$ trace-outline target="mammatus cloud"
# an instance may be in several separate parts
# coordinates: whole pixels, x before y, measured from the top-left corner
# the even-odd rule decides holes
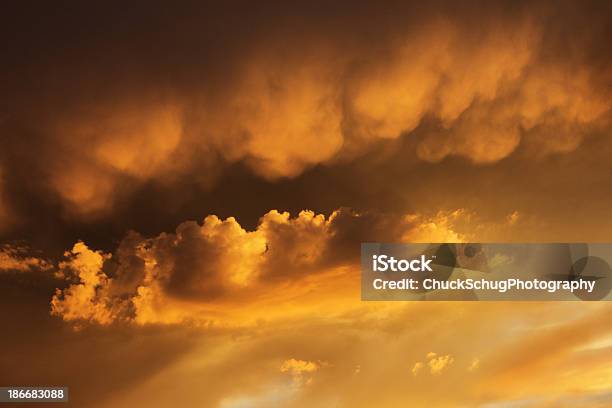
[[[181,112],[170,104],[141,104],[133,102],[111,107],[101,106],[92,107],[92,112],[74,117],[53,125],[52,138],[56,149],[67,154],[61,161],[54,161],[50,163],[49,174],[51,185],[72,212],[84,214],[94,214],[109,208],[120,184],[132,181],[140,182],[153,178],[159,178],[177,171],[183,167],[177,150],[182,138]]]
[[[483,41],[462,48],[469,33],[451,23],[431,23],[421,32],[411,33],[383,60],[372,62],[348,77],[347,73],[356,56],[348,56],[346,61],[322,68],[308,60],[246,63],[255,66],[235,81],[235,94],[223,96],[212,111],[206,105],[194,114],[204,123],[193,124],[185,117],[194,109],[187,100],[168,107],[168,102],[153,102],[150,108],[107,108],[100,119],[93,117],[66,118],[55,138],[61,149],[77,150],[70,160],[55,163],[49,176],[52,186],[74,214],[95,214],[113,205],[112,193],[125,178],[140,182],[152,179],[165,180],[193,171],[200,161],[192,152],[208,152],[204,168],[217,167],[217,156],[226,162],[243,161],[258,174],[266,178],[293,177],[316,164],[329,163],[340,157],[349,158],[381,139],[398,138],[415,130],[426,116],[439,124],[426,131],[418,144],[417,155],[422,160],[437,162],[450,155],[464,156],[476,163],[491,163],[509,156],[523,140],[539,155],[573,151],[587,134],[608,128],[609,95],[603,94],[583,67],[547,67],[538,62],[541,32],[532,24],[524,23],[507,29],[510,33],[487,35]],[[92,140],[85,151],[78,145],[63,146],[66,140]]]
[[[281,10],[272,10],[275,25],[265,19],[266,13],[248,17],[261,28],[259,34],[245,33],[239,24],[225,42],[221,56],[208,32],[193,36],[194,26],[174,23],[165,12],[160,19],[178,30],[168,33],[155,26],[141,35],[158,42],[152,55],[133,51],[140,48],[139,40],[128,35],[110,46],[107,39],[93,38],[86,48],[68,49],[68,58],[54,59],[41,52],[41,63],[60,73],[31,91],[33,96],[15,101],[0,124],[7,135],[3,165],[11,173],[25,171],[21,166],[30,166],[44,182],[46,200],[58,200],[70,216],[87,219],[112,212],[116,203],[147,182],[173,183],[186,177],[208,186],[226,164],[242,162],[260,177],[272,180],[296,176],[318,164],[332,165],[366,153],[381,141],[403,137],[415,141],[416,159],[437,163],[449,156],[461,156],[476,164],[492,163],[508,157],[522,144],[529,158],[575,150],[586,135],[606,133],[610,128],[609,57],[601,52],[601,39],[606,37],[606,21],[594,5],[563,7],[521,5],[510,11],[495,5],[483,9],[467,6],[457,9],[449,4],[434,12],[427,7],[399,7],[397,19],[372,6],[363,14],[343,9],[341,21],[304,14],[304,21],[297,25]],[[193,21],[203,21],[196,29],[206,26],[208,12],[191,10]],[[23,132],[37,141],[29,151],[22,144]],[[117,80],[101,90],[99,84],[106,78]],[[45,160],[46,166],[36,170],[34,158]],[[66,67],[62,61],[80,61],[77,67]],[[13,161],[12,155],[24,155],[31,160]],[[122,60],[121,70],[108,61]],[[588,30],[581,29],[586,19]]]

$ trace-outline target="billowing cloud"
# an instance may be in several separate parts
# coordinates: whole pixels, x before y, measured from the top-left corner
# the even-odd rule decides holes
[[[63,290],[58,290],[52,301],[52,313],[68,321],[106,324],[116,321],[128,321],[140,324],[190,322],[197,324],[211,321],[225,323],[236,320],[232,310],[249,303],[254,307],[260,303],[285,298],[291,291],[296,298],[315,292],[325,293],[343,286],[346,280],[355,280],[359,262],[359,243],[371,240],[383,242],[417,242],[462,241],[470,236],[460,231],[465,227],[467,213],[461,210],[429,216],[412,214],[402,216],[373,213],[360,213],[344,207],[327,216],[304,210],[295,217],[273,210],[264,215],[256,229],[248,232],[232,217],[222,220],[211,214],[200,224],[191,221],[180,224],[174,233],[163,233],[153,238],[145,238],[134,232],[127,234],[113,255],[93,250],[80,241],[66,255],[68,260],[60,263],[58,275],[65,277],[71,284]],[[303,301],[305,306],[311,305],[315,299]]]
[[[89,250],[82,242],[75,244],[72,250],[66,254],[70,259],[60,264],[60,273],[64,274],[70,270],[76,275],[77,283],[71,285],[63,291],[57,290],[56,294],[51,301],[51,314],[60,316],[67,321],[78,319],[107,325],[115,319],[114,307],[107,293],[109,282],[108,278],[101,270],[105,256],[97,251]]]
[[[65,157],[58,158],[50,163],[49,176],[52,187],[66,203],[73,213],[84,215],[95,214],[108,208],[112,203],[117,184],[127,179],[141,181],[156,177],[160,178],[172,171],[181,167],[177,158],[177,151],[182,135],[180,111],[173,106],[127,102],[120,106],[94,106],[92,110],[59,123],[53,129],[53,137],[56,149],[65,152]]]
[[[108,38],[95,36],[78,17],[68,22],[88,46],[52,47],[61,40],[45,30],[48,42],[38,55],[37,66],[55,73],[44,77],[20,53],[20,48],[38,46],[29,35],[8,48],[6,69],[18,67],[22,76],[14,81],[21,93],[0,121],[5,137],[3,167],[12,173],[26,166],[45,182],[42,194],[49,203],[58,200],[69,215],[88,220],[114,212],[116,206],[150,181],[172,184],[188,175],[196,182],[208,187],[225,165],[240,162],[268,181],[294,177],[318,164],[332,165],[360,156],[383,141],[405,137],[416,142],[416,160],[438,162],[449,156],[461,156],[477,164],[492,163],[508,157],[522,144],[531,157],[575,151],[585,136],[610,130],[608,54],[602,52],[600,42],[607,32],[605,18],[594,3],[571,8],[524,4],[510,10],[501,5],[478,8],[439,4],[439,8],[398,6],[395,13],[386,13],[387,7],[364,6],[367,10],[329,10],[325,17],[306,11],[298,24],[284,8],[249,15],[248,25],[239,15],[219,48],[215,25],[207,8],[188,7],[187,15],[167,13],[148,4],[147,9],[158,18],[138,36],[121,29]],[[25,133],[37,142],[28,150],[21,143]],[[9,156],[19,153],[27,157],[18,161]],[[254,25],[259,28],[255,36],[246,28]],[[228,10],[221,6],[217,13],[227,17]],[[128,13],[121,16],[128,21],[136,17]],[[589,31],[578,29],[588,20]],[[37,86],[20,86],[29,80]],[[29,188],[40,189],[33,180]]]

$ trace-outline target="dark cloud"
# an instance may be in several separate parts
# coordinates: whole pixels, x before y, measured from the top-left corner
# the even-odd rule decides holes
[[[415,189],[428,190],[430,173],[440,171],[448,175],[432,189],[455,189],[450,172],[474,185],[481,176],[473,176],[473,163],[494,166],[521,153],[520,164],[544,159],[551,154],[572,154],[583,147],[586,138],[609,133],[609,52],[603,39],[609,37],[609,8],[605,2],[517,3],[390,3],[225,4],[189,2],[171,7],[153,2],[124,5],[84,5],[65,3],[32,7],[14,4],[2,15],[2,98],[0,105],[1,230],[5,238],[26,238],[59,252],[77,239],[87,239],[109,249],[131,228],[151,235],[170,230],[179,222],[211,213],[236,216],[252,227],[260,215],[273,207],[296,211],[307,207],[328,213],[339,207],[398,206],[401,212],[419,205],[385,183],[372,183],[353,176],[354,172],[377,173]],[[388,175],[388,161],[396,162],[399,173]],[[433,201],[434,193],[421,200]]]

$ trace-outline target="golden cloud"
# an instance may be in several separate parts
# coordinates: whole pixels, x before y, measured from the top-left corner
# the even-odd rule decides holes
[[[247,231],[232,217],[222,220],[213,215],[207,217],[201,225],[195,222],[185,222],[179,225],[174,233],[163,233],[149,240],[135,233],[128,233],[113,255],[90,249],[82,242],[78,242],[59,266],[59,274],[72,283],[63,290],[58,289],[52,301],[52,313],[68,321],[107,324],[118,321],[146,324],[154,323],[227,324],[240,322],[246,314],[252,320],[257,309],[265,310],[275,302],[292,300],[296,305],[286,313],[297,313],[300,309],[307,310],[319,302],[334,302],[338,308],[346,299],[342,293],[356,285],[360,242],[376,239],[382,242],[431,242],[467,239],[469,235],[458,231],[468,214],[461,210],[427,216],[414,214],[398,216],[370,213],[358,213],[349,209],[339,209],[327,217],[310,211],[302,211],[295,217],[273,210],[264,215],[255,231]],[[277,312],[282,316],[283,310],[272,313],[266,311],[264,315],[271,317]],[[250,313],[239,312],[248,303]],[[331,293],[337,294],[324,300]]]
[[[43,258],[31,254],[28,248],[12,245],[5,245],[0,247],[0,272],[16,271],[20,272],[39,271],[48,271],[53,269],[53,264],[49,261]]]
[[[454,358],[450,355],[438,356],[433,353],[433,356],[428,355],[429,361],[427,363],[430,369],[430,373],[433,375],[438,375],[447,369],[454,362]]]
[[[78,319],[103,324],[109,324],[115,319],[116,315],[113,311],[114,307],[106,292],[109,284],[109,279],[101,270],[105,256],[99,252],[90,250],[82,243],[75,244],[72,250],[66,254],[70,260],[60,263],[60,272],[63,276],[69,268],[74,272],[78,281],[62,291],[58,289],[51,301],[51,314],[60,316],[67,321]]]
[[[337,30],[305,36],[270,39],[253,38],[235,59],[229,60],[217,82],[193,81],[186,86],[180,81],[167,87],[136,84],[122,89],[109,88],[108,95],[95,101],[77,94],[75,105],[67,104],[55,115],[53,106],[42,109],[39,132],[46,150],[31,153],[53,156],[45,177],[70,214],[86,218],[108,213],[122,196],[151,180],[163,182],[190,175],[207,186],[223,164],[243,162],[257,174],[269,180],[297,176],[316,165],[354,159],[385,139],[414,138],[417,158],[436,163],[449,156],[461,156],[479,165],[503,160],[523,145],[531,157],[575,151],[585,136],[608,131],[610,127],[609,71],[592,62],[591,48],[597,57],[597,48],[590,36],[575,38],[576,47],[562,46],[562,31],[554,24],[554,9],[543,8],[529,12],[501,13],[490,11],[492,15],[474,25],[468,14],[423,13],[418,23],[383,33],[378,44],[349,41]],[[550,48],[558,49],[563,58],[550,58]]]
[[[289,373],[292,378],[293,387],[301,387],[310,384],[313,379],[312,375],[319,370],[322,364],[317,362],[303,360],[291,358],[282,362],[279,370],[283,373]]]

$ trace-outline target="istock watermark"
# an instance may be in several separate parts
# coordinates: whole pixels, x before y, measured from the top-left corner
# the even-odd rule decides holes
[[[425,255],[421,255],[421,257],[417,259],[413,259],[409,260],[405,259],[397,259],[392,256],[382,255],[372,255],[373,263],[372,261],[373,270],[383,272],[390,270],[391,271],[399,271],[403,272],[408,271],[432,271],[431,267],[429,266],[433,259],[426,259]]]
[[[533,244],[459,243],[406,244],[365,243],[361,246],[362,300],[564,300],[612,300],[612,244],[560,243]]]

